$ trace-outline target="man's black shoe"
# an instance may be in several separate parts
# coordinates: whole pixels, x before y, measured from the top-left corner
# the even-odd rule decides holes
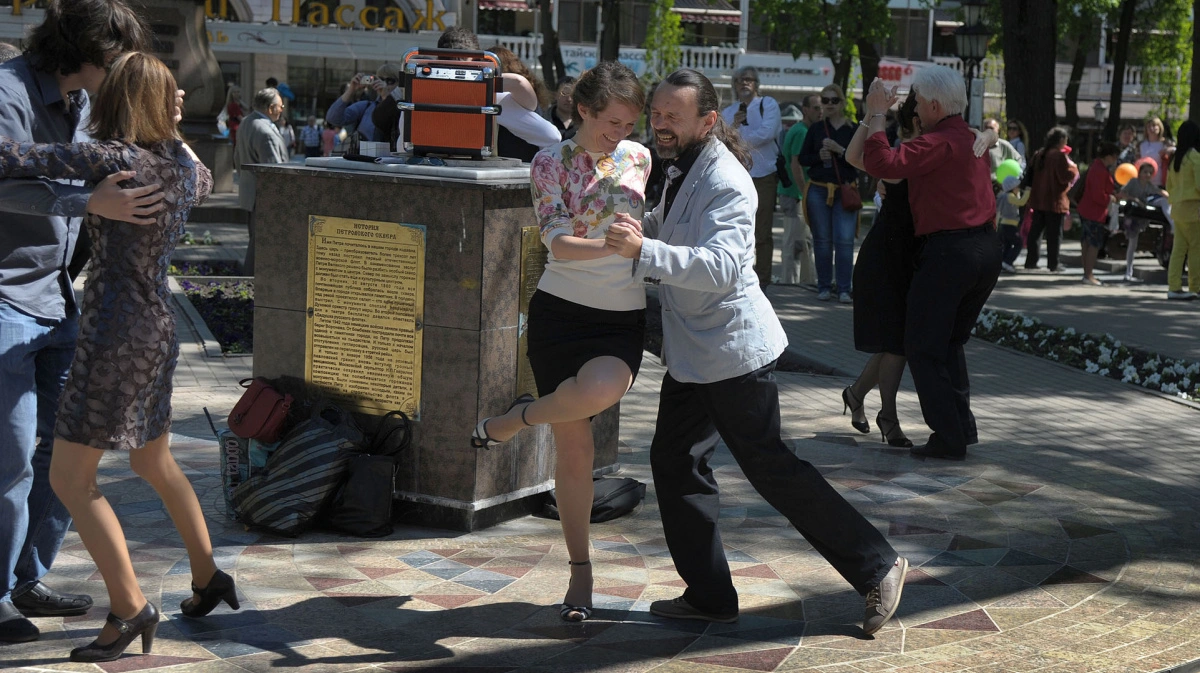
[[[952,450],[946,446],[942,439],[937,433],[932,433],[925,445],[917,446],[910,450],[910,455],[915,457],[930,458],[935,458],[960,461],[965,459],[966,455],[966,451],[965,447],[959,450]]]
[[[720,623],[732,623],[737,621],[739,613],[735,610],[729,613],[711,613],[702,611],[690,605],[681,595],[675,599],[654,601],[649,608],[649,612],[654,615],[666,618],[699,620]]]
[[[13,604],[25,617],[53,617],[83,615],[93,606],[92,597],[82,594],[69,594],[57,592],[40,582],[36,582],[32,587],[13,597]]]
[[[0,642],[9,643],[19,643],[37,640],[40,635],[40,631],[30,620],[23,616],[17,608],[10,602],[0,602]]]
[[[960,461],[965,460],[966,454],[965,450],[960,453],[953,453],[948,451],[944,448],[931,442],[927,444],[915,447],[910,450],[910,455],[915,457],[930,458],[934,458]]]

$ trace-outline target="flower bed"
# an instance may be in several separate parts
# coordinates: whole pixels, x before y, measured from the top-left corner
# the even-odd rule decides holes
[[[199,282],[190,280],[180,280],[180,286],[220,345],[223,353],[244,354],[253,353],[253,319],[254,301],[252,280],[239,280]]]
[[[168,270],[169,275],[176,276],[241,276],[239,263],[227,261],[214,261],[212,262],[182,262],[172,263]]]
[[[985,309],[980,315],[972,332],[974,336],[1005,347],[1065,364],[1095,374],[1194,401],[1200,401],[1200,362],[1170,358],[1125,345],[1111,335],[1080,334],[1073,328],[1061,328],[1048,325],[1039,320],[1016,313]]]

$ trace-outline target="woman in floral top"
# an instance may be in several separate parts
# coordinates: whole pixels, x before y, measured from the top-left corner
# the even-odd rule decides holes
[[[590,419],[617,403],[632,384],[640,366],[644,329],[645,294],[641,284],[634,281],[630,262],[605,245],[605,233],[620,212],[640,221],[645,209],[644,195],[650,168],[649,150],[625,138],[631,133],[646,100],[636,74],[620,63],[604,62],[582,75],[573,91],[576,136],[536,154],[531,167],[531,191],[543,242],[549,250],[547,265],[529,307],[528,354],[540,398],[520,397],[504,415],[479,421],[471,441],[483,449],[512,438],[523,426],[550,423],[557,449],[556,498],[570,560],[571,581],[559,615],[569,622],[590,618],[592,583],[589,548],[589,522],[593,496],[592,471],[594,448]]]

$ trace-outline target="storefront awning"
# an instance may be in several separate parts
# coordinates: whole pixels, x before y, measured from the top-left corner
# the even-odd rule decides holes
[[[520,11],[534,11],[535,7],[531,7],[523,0],[478,0],[478,9],[482,10],[486,9]]]
[[[714,23],[734,25],[740,25],[741,12],[724,0],[676,0],[672,9],[680,15],[680,20],[684,22],[699,23]]]

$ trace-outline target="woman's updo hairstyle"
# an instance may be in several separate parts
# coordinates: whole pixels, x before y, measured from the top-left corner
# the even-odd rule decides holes
[[[638,77],[629,67],[614,61],[603,61],[582,74],[575,83],[572,95],[574,105],[573,116],[574,124],[581,124],[583,120],[579,110],[580,106],[585,106],[594,114],[604,109],[614,101],[623,103],[635,110],[642,110],[646,103],[645,92]]]

